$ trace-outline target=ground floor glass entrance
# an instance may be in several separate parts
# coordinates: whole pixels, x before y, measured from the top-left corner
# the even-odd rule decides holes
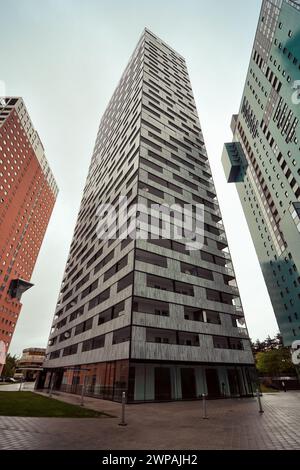
[[[36,387],[42,389],[55,389],[70,393],[82,394],[115,401],[121,401],[122,392],[126,393],[128,402],[166,401],[177,400],[191,400],[199,398],[204,394],[211,398],[243,397],[251,395],[255,392],[257,383],[255,367],[246,365],[218,365],[202,364],[134,362],[123,360],[65,368],[43,370],[37,381]]]
[[[183,400],[196,399],[200,397],[204,394],[211,398],[239,397],[252,395],[256,387],[256,376],[255,369],[250,366],[221,366],[181,364],[173,363],[160,365],[148,363],[136,363],[130,365],[130,376],[134,377],[128,398],[133,402]]]

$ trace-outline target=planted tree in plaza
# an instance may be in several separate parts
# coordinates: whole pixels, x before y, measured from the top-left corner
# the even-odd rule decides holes
[[[256,366],[259,374],[273,377],[284,374],[290,375],[294,375],[296,374],[294,366],[291,359],[291,354],[289,348],[284,347],[280,347],[277,349],[272,349],[265,351],[257,353],[255,357],[256,359]]]
[[[256,366],[259,375],[273,377],[284,375],[296,375],[296,370],[291,358],[291,353],[290,348],[283,346],[283,342],[281,334],[279,333],[272,338],[269,335],[264,341],[256,340],[252,345],[252,350],[255,358]]]

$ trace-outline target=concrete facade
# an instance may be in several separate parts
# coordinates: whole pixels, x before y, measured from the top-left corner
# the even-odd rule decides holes
[[[168,400],[197,397],[204,389],[212,396],[250,394],[253,375],[253,358],[228,246],[185,61],[182,57],[149,31],[145,29],[101,120],[52,328],[44,368],[38,386],[42,388],[52,387],[63,390],[89,394],[118,401],[125,390],[129,401]],[[204,235],[202,249],[192,250],[182,240],[171,238],[143,239],[121,238],[121,228],[115,238],[99,239],[99,206],[106,202],[118,207],[120,196],[127,196],[130,207],[140,213],[139,222],[143,227],[148,220],[145,209],[138,210],[133,204],[140,203],[146,208],[155,203],[183,206],[188,203],[194,210],[199,203],[204,211]],[[179,225],[175,211],[171,223],[172,229]],[[165,222],[161,220],[160,231],[166,229]],[[105,229],[110,234],[113,226],[109,224]],[[124,226],[131,225],[125,217]]]

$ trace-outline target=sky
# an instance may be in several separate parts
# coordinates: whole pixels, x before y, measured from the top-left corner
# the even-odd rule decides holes
[[[60,191],[36,265],[32,279],[35,286],[22,296],[23,307],[10,348],[10,353],[20,355],[23,348],[46,346],[92,152],[100,119],[144,28],[148,27],[186,59],[217,192],[250,335],[253,340],[276,334],[278,328],[235,186],[226,183],[221,162],[223,144],[232,140],[230,122],[232,114],[238,112],[260,10],[261,0],[184,0],[51,0],[0,0],[0,81],[4,82],[7,96],[22,96],[34,125],[42,140],[49,163],[57,181]]]

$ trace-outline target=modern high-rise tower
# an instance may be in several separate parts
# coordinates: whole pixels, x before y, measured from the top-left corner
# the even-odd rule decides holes
[[[22,306],[20,299],[23,292],[33,285],[30,282],[32,273],[56,199],[58,190],[44,153],[44,149],[37,132],[33,127],[22,98],[11,98],[1,98],[0,103],[0,337],[1,349],[7,351],[9,347]],[[0,363],[0,374],[2,368]]]
[[[263,0],[258,26],[239,113],[232,119],[233,142],[225,145],[222,160],[228,182],[235,182],[256,250],[277,320],[285,345],[291,345],[294,340],[300,339],[300,123],[300,2],[288,0]]]
[[[43,371],[37,387],[52,387],[81,394],[83,386],[87,394],[120,401],[121,393],[126,390],[129,402],[197,398],[202,392],[212,396],[231,396],[252,394],[253,367],[252,353],[229,251],[185,61],[182,57],[149,31],[145,29],[101,120],[51,332]],[[137,201],[147,208],[153,204],[177,204],[180,208],[189,203],[195,210],[197,204],[204,204],[204,243],[201,250],[189,249],[182,240],[173,238],[123,239],[99,239],[99,205],[107,202],[117,208],[120,196],[127,196],[131,209]]]

